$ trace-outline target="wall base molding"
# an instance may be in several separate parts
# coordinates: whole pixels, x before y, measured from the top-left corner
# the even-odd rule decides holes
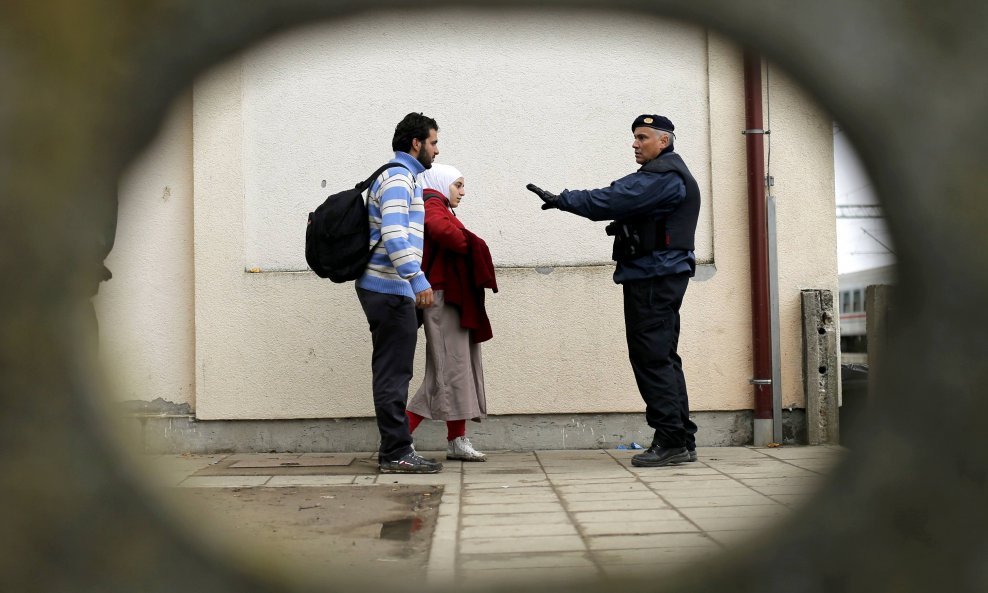
[[[190,453],[199,454],[237,452],[348,452],[377,450],[379,439],[374,418],[275,420],[198,420],[192,415],[133,415],[124,420],[123,425],[128,437],[146,453]],[[646,447],[650,444],[652,432],[645,423],[642,414],[571,414],[490,416],[480,423],[467,422],[467,434],[479,450],[519,450],[611,448],[636,442]],[[743,446],[752,444],[753,417],[751,410],[717,412],[696,412],[692,417],[699,427],[696,443],[700,446]],[[424,421],[415,434],[416,448],[421,451],[445,450],[445,423],[436,421]],[[805,444],[806,430],[804,410],[783,410],[785,444]]]

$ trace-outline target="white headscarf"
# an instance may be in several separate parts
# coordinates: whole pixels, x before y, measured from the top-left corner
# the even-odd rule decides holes
[[[417,182],[423,189],[432,189],[439,192],[449,199],[449,189],[452,184],[463,176],[454,166],[437,163],[433,163],[431,168],[418,175]]]

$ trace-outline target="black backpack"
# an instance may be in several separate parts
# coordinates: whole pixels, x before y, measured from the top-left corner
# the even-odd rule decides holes
[[[305,238],[305,255],[308,266],[320,277],[327,278],[336,283],[342,283],[358,279],[364,272],[372,254],[381,241],[368,250],[370,231],[367,205],[362,194],[382,172],[392,167],[405,167],[399,163],[390,162],[380,167],[368,178],[351,189],[331,195],[313,212],[309,212]]]

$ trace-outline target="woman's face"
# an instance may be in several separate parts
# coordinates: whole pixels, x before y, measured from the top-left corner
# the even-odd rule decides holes
[[[461,177],[452,183],[449,189],[449,198],[451,207],[456,209],[465,193],[464,179]]]

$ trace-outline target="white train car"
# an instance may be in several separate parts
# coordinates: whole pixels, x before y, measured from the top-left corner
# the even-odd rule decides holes
[[[865,306],[865,290],[870,285],[895,284],[896,265],[890,265],[839,275],[839,314],[842,352],[866,352],[867,348],[866,332],[867,324],[867,314]]]

